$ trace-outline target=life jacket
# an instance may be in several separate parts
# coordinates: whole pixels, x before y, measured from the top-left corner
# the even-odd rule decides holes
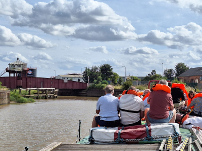
[[[136,92],[135,90],[124,90],[122,93],[122,95],[128,94],[132,94],[138,96],[142,95],[141,94],[140,92]]]
[[[186,106],[189,106],[190,105],[192,100],[198,97],[202,97],[202,93],[198,93],[191,99],[190,97],[188,100],[188,105]],[[191,109],[195,108],[193,107],[192,105]]]
[[[187,99],[188,97],[189,99],[188,94],[186,90],[185,85],[180,83],[173,83],[172,86],[172,88],[180,88],[183,92],[184,94],[185,92]]]
[[[150,94],[150,92],[148,92],[143,98],[142,100],[144,101]]]
[[[152,89],[154,91],[155,91],[161,90],[168,93],[171,93],[171,88],[169,86],[161,84],[157,84],[153,86]]]
[[[134,90],[125,90],[122,92],[122,96],[126,94],[132,94],[136,96],[139,96],[140,98],[140,94],[144,94],[142,93],[137,92]],[[128,110],[120,108],[119,108],[121,111],[134,113],[138,113],[142,110],[136,111]],[[119,100],[121,98],[120,96]]]
[[[138,93],[138,97],[139,96],[143,95],[143,92],[136,92]]]

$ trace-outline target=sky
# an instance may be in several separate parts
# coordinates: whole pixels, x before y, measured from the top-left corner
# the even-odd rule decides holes
[[[152,70],[156,70],[157,74],[163,74],[164,69],[175,69],[176,64],[183,63],[191,68],[202,66],[202,0],[110,0],[15,0],[0,0],[0,72],[4,71],[8,64],[14,62],[18,58],[22,61],[28,64],[28,67],[37,68],[37,77],[52,77],[50,76],[78,73],[82,73],[86,67],[90,68],[93,66],[100,66],[104,64],[110,64],[115,72],[121,76],[132,76],[144,77],[149,74]],[[7,73],[2,76],[9,76]]]

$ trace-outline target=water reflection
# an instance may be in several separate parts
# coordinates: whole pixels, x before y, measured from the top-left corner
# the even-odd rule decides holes
[[[29,146],[29,151],[37,151],[41,149],[51,143],[54,142],[75,143],[77,138],[76,137],[78,133],[79,120],[81,120],[81,137],[85,137],[89,133],[89,129],[91,126],[92,119],[95,114],[95,108],[97,99],[90,100],[86,99],[80,100],[70,100],[59,99],[55,100],[38,100],[34,103],[23,104],[19,104],[1,105],[0,108],[0,145],[0,151],[23,151],[25,146]]]

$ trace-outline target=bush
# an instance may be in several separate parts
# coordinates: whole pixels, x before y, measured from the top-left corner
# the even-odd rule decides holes
[[[87,89],[103,89],[108,85],[106,84],[94,84],[90,85]]]
[[[127,90],[131,85],[132,87],[132,80],[127,80],[127,81],[123,83],[122,88],[123,90]]]
[[[108,82],[105,80],[104,80],[100,83],[103,84],[108,85]]]
[[[15,101],[17,103],[28,103],[35,102],[33,98],[26,98],[22,97],[19,93],[19,90],[12,90],[14,91],[10,91],[10,101]],[[22,92],[21,90],[21,93],[25,95],[26,94],[28,93],[26,91]]]
[[[148,89],[148,86],[146,85],[139,85],[134,87],[138,88],[136,89],[143,90]]]

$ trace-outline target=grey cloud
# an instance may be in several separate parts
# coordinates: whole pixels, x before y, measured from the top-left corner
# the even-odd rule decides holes
[[[18,26],[27,26],[37,28],[42,30],[46,33],[54,35],[58,35],[71,36],[75,38],[78,38],[86,40],[103,41],[109,41],[131,39],[135,39],[136,35],[134,32],[135,29],[126,18],[118,15],[105,3],[99,2],[92,0],[75,0],[71,1],[63,0],[54,0],[48,3],[38,3],[33,6],[32,13],[28,15],[12,19],[12,24]]]
[[[180,7],[184,8],[188,8],[192,11],[196,12],[200,14],[202,14],[202,4],[200,0],[162,0],[165,1],[178,4]]]
[[[97,47],[90,47],[89,50],[97,52],[101,52],[107,54],[108,54],[108,52],[105,46],[99,46]]]
[[[80,28],[76,30],[75,29],[75,34],[72,35],[72,37],[82,39],[93,41],[115,41],[119,40],[134,39],[136,38],[136,34],[133,32],[125,30],[124,29],[120,31],[119,28],[115,27],[116,26],[111,27],[107,26],[89,26],[87,27]]]

